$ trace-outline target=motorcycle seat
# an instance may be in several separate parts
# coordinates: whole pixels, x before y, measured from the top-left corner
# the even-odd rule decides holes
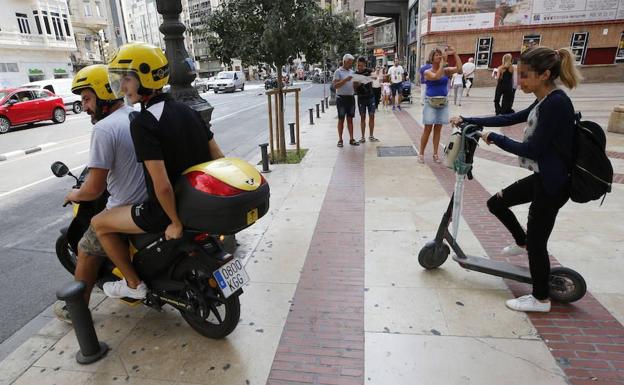
[[[152,243],[160,238],[164,238],[164,231],[159,233],[152,233],[140,234],[130,235],[129,239],[134,246],[137,250],[141,250]]]

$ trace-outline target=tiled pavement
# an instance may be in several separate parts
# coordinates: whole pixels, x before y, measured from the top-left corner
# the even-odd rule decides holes
[[[217,342],[196,335],[173,310],[159,313],[139,307],[133,309],[96,295],[92,304],[97,334],[113,348],[104,360],[89,366],[77,366],[72,357],[78,346],[70,328],[54,319],[0,364],[0,384],[432,384],[546,384],[603,385],[624,384],[624,263],[621,259],[624,229],[624,186],[618,183],[601,208],[596,204],[579,205],[570,203],[561,211],[549,248],[558,262],[582,272],[588,282],[589,295],[575,305],[556,305],[550,314],[528,316],[505,309],[504,300],[529,291],[527,286],[468,271],[449,260],[436,271],[424,271],[417,263],[418,251],[434,234],[449,198],[454,175],[442,166],[429,162],[420,166],[414,157],[377,158],[376,146],[409,146],[419,140],[421,109],[417,101],[402,112],[379,111],[377,134],[382,143],[336,149],[334,109],[302,132],[303,146],[311,149],[301,165],[277,166],[266,176],[272,187],[271,213],[240,235],[241,251],[252,281],[241,298],[241,323],[228,338]],[[497,257],[497,251],[511,240],[484,207],[488,196],[527,173],[515,166],[515,159],[492,146],[478,149],[473,181],[467,183],[460,241],[467,252]],[[605,124],[612,104],[624,101],[622,84],[586,85],[572,94],[576,106],[590,119]],[[475,89],[461,108],[453,107],[453,112],[476,116],[490,112],[492,89]],[[608,149],[618,175],[624,174],[624,137],[608,133]],[[502,130],[505,134],[518,137],[522,126]],[[518,94],[516,106],[529,105],[529,98]],[[526,217],[526,206],[513,210],[521,217]]]

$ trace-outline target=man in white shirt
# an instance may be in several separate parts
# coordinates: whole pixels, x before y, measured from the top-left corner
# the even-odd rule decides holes
[[[403,68],[400,64],[400,59],[396,58],[393,65],[388,71],[389,76],[390,74],[391,83],[391,87],[393,106],[394,111],[397,105],[400,111],[401,109],[400,104],[402,100],[401,89],[401,84],[403,80],[403,76],[405,72]]]
[[[470,90],[474,85],[475,73],[476,67],[474,63],[474,58],[470,57],[468,61],[462,67],[462,71],[464,75],[464,81],[463,85],[466,90],[466,97],[468,97]],[[469,80],[469,85],[468,83]]]

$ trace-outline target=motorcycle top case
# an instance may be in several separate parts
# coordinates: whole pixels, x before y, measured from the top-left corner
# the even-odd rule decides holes
[[[268,184],[254,166],[239,158],[222,158],[216,160],[196,165],[184,171],[176,184],[176,200],[178,208],[178,214],[183,224],[187,228],[215,234],[231,235],[249,226],[267,213],[269,206],[270,189]]]

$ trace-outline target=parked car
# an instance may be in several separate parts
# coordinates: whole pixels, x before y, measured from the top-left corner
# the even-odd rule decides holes
[[[217,77],[213,76],[209,78],[206,83],[208,90],[213,89],[214,89],[214,87],[216,82],[216,78]]]
[[[192,86],[199,92],[205,92],[209,89],[208,86],[208,80],[204,78],[196,77],[192,83]]]
[[[239,71],[223,71],[218,73],[216,77],[216,81],[214,87],[214,92],[217,93],[222,91],[227,92],[233,92],[238,89],[244,90],[245,82],[245,77],[243,72]]]
[[[62,97],[64,103],[67,109],[71,110],[76,114],[82,113],[81,95],[72,94],[71,89],[72,79],[64,78],[62,79],[50,79],[28,83],[20,86],[26,88],[43,89],[47,90],[58,96]]]
[[[8,132],[11,127],[26,124],[34,123],[39,121],[52,120],[56,123],[64,123],[66,116],[66,112],[64,103],[62,98],[47,90],[39,89],[18,88],[14,89],[0,89],[0,134]]]

